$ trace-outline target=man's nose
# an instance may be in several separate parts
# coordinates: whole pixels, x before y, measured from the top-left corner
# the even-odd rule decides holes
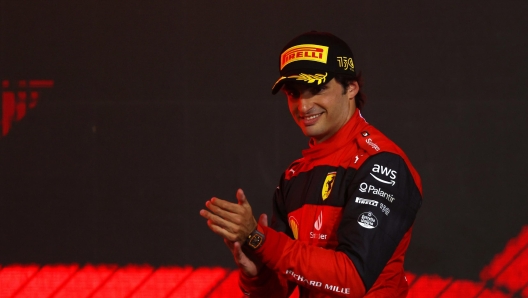
[[[298,103],[298,107],[299,111],[303,113],[306,113],[313,107],[313,103],[310,97],[302,95],[299,98]]]

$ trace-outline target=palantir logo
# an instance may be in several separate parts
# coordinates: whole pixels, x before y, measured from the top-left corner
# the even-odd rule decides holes
[[[52,88],[54,84],[54,80],[20,80],[18,81],[2,80],[1,117],[0,123],[1,127],[1,137],[6,136],[10,130],[13,123],[21,120],[26,114],[27,110],[34,108],[37,105],[40,95],[39,89],[46,88]]]
[[[359,191],[360,190],[362,192],[366,192],[367,190],[368,184],[364,182],[363,181],[360,185]]]
[[[388,193],[384,191],[380,188],[376,188],[376,187],[372,185],[368,185],[367,183],[363,182],[362,182],[359,187],[359,191],[365,193],[365,192],[374,194],[384,198],[388,201],[392,203],[395,199],[393,195]]]

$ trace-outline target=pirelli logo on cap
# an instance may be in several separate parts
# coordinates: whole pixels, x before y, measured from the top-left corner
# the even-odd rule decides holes
[[[286,64],[296,61],[306,60],[318,62],[326,64],[328,55],[328,47],[319,45],[311,44],[302,44],[290,48],[284,51],[281,55],[281,62],[280,69],[282,70]]]

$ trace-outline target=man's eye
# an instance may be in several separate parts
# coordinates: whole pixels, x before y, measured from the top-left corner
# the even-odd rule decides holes
[[[318,94],[322,91],[326,89],[326,87],[324,86],[314,86],[316,87],[312,87],[310,91],[311,91],[312,94]]]
[[[285,92],[288,97],[292,97],[296,98],[300,96],[299,95],[298,92],[289,90],[286,90]]]

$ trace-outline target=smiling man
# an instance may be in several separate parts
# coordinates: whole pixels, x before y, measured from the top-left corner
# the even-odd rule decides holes
[[[334,79],[321,86],[313,87],[298,83],[286,83],[283,90],[288,99],[288,105],[293,118],[302,130],[305,135],[312,138],[315,142],[319,143],[327,139],[336,133],[341,127],[345,125],[352,116],[355,110],[355,103],[348,98],[354,98],[359,89],[357,81],[353,81],[349,85],[344,87]]]
[[[239,284],[245,295],[252,297],[288,297],[297,286],[301,297],[406,297],[408,289],[403,266],[405,254],[410,241],[413,223],[422,201],[422,191],[420,177],[401,149],[375,128],[366,122],[359,112],[366,101],[361,91],[361,77],[356,74],[352,52],[346,43],[332,34],[312,31],[301,35],[290,41],[281,52],[279,63],[281,76],[272,88],[273,95],[281,89],[286,96],[291,115],[306,136],[310,138],[309,148],[302,152],[303,157],[290,165],[283,173],[273,199],[273,217],[269,228],[266,215],[261,215],[257,223],[249,203],[241,188],[236,192],[237,204],[216,197],[206,202],[206,208],[200,211],[212,231],[223,237],[241,271]]]

